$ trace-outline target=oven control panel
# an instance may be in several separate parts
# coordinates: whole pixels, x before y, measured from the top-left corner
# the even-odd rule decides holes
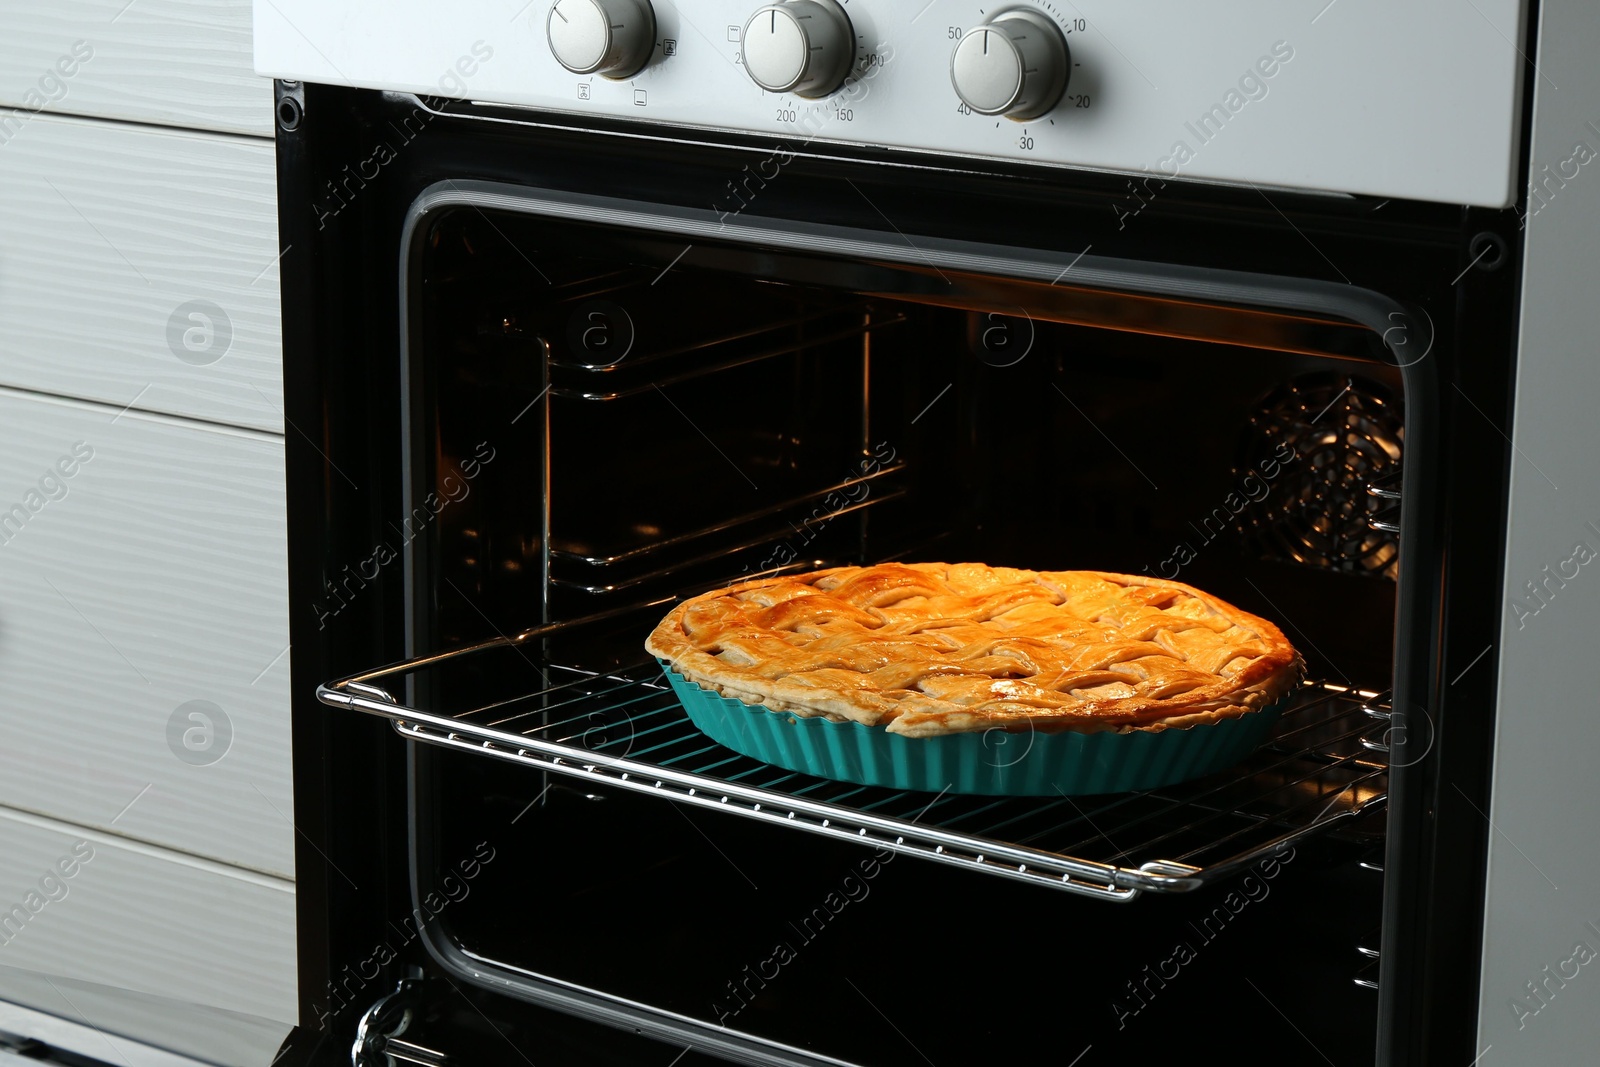
[[[1521,90],[1535,74],[1514,43],[1523,39],[1527,0],[1418,0],[1379,6],[1357,0],[1141,0],[636,0],[254,0],[256,70],[273,77],[412,92],[432,99],[481,101],[666,127],[725,130],[768,136],[796,151],[810,144],[855,145],[1125,172],[1130,175],[1130,217],[1168,179],[1181,178],[1502,207],[1514,202]]]

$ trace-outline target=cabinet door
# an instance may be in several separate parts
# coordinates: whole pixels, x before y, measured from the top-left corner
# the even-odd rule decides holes
[[[283,461],[281,437],[0,390],[0,804],[284,877],[293,876],[293,847]]]
[[[217,1048],[219,1038],[255,1046],[255,1063],[272,1059],[258,1053],[283,1035],[295,1014],[294,891],[290,883],[50,820],[0,809],[0,997],[72,1021],[171,1047],[177,1044],[230,1063],[240,1050]],[[115,1063],[114,1048],[101,1047],[90,1054]]]
[[[280,433],[282,428],[274,147],[267,141],[0,111],[0,252],[0,384]],[[7,121],[23,123],[7,136]]]
[[[273,133],[271,82],[252,73],[251,0],[0,0],[0,105],[129,121],[265,136]]]

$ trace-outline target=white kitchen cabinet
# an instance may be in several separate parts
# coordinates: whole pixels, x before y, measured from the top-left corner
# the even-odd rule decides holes
[[[265,136],[272,136],[271,83],[252,74],[250,3],[231,0],[0,0],[0,105],[35,108],[42,104],[53,112]]]
[[[282,429],[278,258],[273,145],[268,141],[42,115],[30,119],[0,149],[0,384],[281,433]]]
[[[274,875],[293,877],[293,847],[283,459],[283,440],[261,433],[0,390],[0,725],[0,803]]]
[[[294,832],[290,740],[277,224],[271,82],[252,73],[250,0],[0,0],[0,1028],[111,1064],[168,1067],[175,1053],[225,1065],[268,1065],[296,1017]],[[78,846],[94,852],[65,878],[59,865]]]
[[[286,881],[155,848],[76,826],[0,809],[0,998],[76,1023],[228,1064],[264,1064],[271,1060],[293,1017],[295,1002],[294,954],[282,934],[293,925],[294,887]],[[108,1038],[101,1047],[82,1051],[113,1064],[127,1061]],[[0,1028],[6,1028],[6,1011],[0,1006]]]
[[[271,1064],[284,1048],[287,1023],[197,1006],[105,986],[0,967],[0,1033],[25,1034],[45,1045],[120,1067],[196,1067],[195,1060],[240,1067]],[[31,1058],[15,1064],[0,1057],[5,1067],[38,1067]],[[147,1034],[149,1039],[130,1038],[127,1034]]]

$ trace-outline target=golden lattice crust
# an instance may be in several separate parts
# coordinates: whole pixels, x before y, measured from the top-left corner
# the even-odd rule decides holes
[[[891,563],[751,581],[701,595],[677,605],[650,635],[645,647],[701,687],[776,711],[884,726],[891,732],[914,738],[997,728],[1049,731],[1156,730],[1202,724],[1261,710],[1298,684],[1302,660],[1277,627],[1187,585],[1150,577],[1088,571],[1038,572],[973,564]]]

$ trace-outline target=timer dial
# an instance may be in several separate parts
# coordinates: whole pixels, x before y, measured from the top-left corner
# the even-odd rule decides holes
[[[854,33],[847,15],[835,0],[783,0],[760,8],[745,25],[741,34],[743,63],[751,79],[770,92],[789,93],[811,98],[825,97],[838,89],[848,74],[855,51]]]
[[[1011,9],[998,12],[990,21],[967,32],[957,44],[951,60],[951,79],[958,97],[975,112],[987,115],[1001,115],[1020,121],[1041,117],[1055,107],[1064,93],[1070,70],[1070,55],[1064,35],[1057,25],[1044,14],[1030,9]]]
[[[562,66],[577,75],[598,74],[611,79],[625,79],[639,72],[650,59],[655,45],[656,23],[650,0],[556,0],[547,18],[547,36],[552,53]]]

